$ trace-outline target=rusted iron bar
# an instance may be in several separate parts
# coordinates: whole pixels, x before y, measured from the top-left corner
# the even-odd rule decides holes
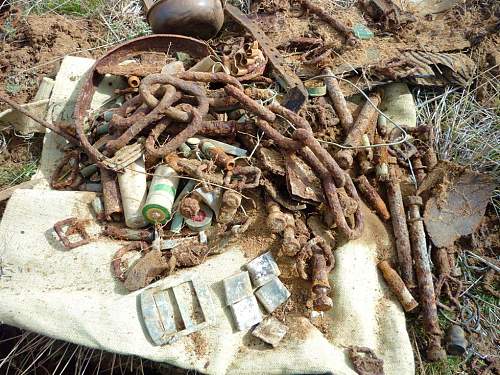
[[[446,354],[441,345],[441,341],[442,333],[439,326],[436,303],[436,299],[434,289],[429,257],[427,251],[426,238],[422,218],[420,212],[420,208],[422,205],[422,198],[417,196],[410,196],[407,201],[408,209],[408,221],[410,233],[412,241],[412,246],[420,297],[420,303],[422,307],[423,315],[424,328],[429,337],[429,341],[427,351],[427,358],[431,361],[436,361],[445,358]]]
[[[74,145],[78,147],[80,144],[79,140],[56,125],[50,123],[44,120],[33,114],[14,101],[4,95],[0,95],[0,101],[3,101],[11,107],[48,129],[59,135],[64,138],[69,142]]]
[[[399,169],[397,165],[391,165],[389,171],[390,177],[385,183],[390,212],[392,219],[392,224],[395,237],[398,259],[398,265],[401,276],[407,287],[411,289],[415,287],[415,281],[412,263],[411,248],[402,195],[399,180]]]
[[[399,301],[406,312],[410,312],[418,306],[418,304],[415,300],[398,274],[390,265],[387,261],[383,261],[378,263],[378,267],[382,273],[386,282]]]
[[[366,176],[362,175],[355,180],[357,184],[358,189],[365,198],[370,206],[376,211],[383,220],[390,220],[390,214],[384,201],[380,196],[377,191],[370,183]]]
[[[338,117],[339,117],[340,123],[346,135],[352,127],[354,122],[353,117],[348,107],[347,108],[347,103],[338,83],[337,79],[333,77],[333,73],[330,68],[324,68],[323,73],[326,77],[323,78],[325,84],[327,88],[327,92],[333,104],[333,106]]]
[[[145,230],[139,230],[127,228],[119,227],[112,225],[106,225],[104,229],[103,234],[114,239],[129,241],[139,241],[152,242],[154,238],[154,234],[152,231],[144,229]]]

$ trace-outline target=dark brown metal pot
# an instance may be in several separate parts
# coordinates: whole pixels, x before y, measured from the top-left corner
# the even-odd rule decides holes
[[[154,33],[165,34],[177,34],[206,39],[213,37],[220,31],[224,21],[224,14],[221,0],[160,0],[153,5],[147,12],[147,19],[152,28]]]

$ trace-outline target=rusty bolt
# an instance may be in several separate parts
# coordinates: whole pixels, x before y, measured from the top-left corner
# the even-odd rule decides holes
[[[313,295],[314,293],[313,306],[314,310],[319,311],[326,311],[330,310],[333,306],[333,301],[328,295],[331,289],[329,282],[328,275],[330,270],[327,266],[326,259],[323,254],[318,252],[314,252],[312,259],[312,285],[313,283],[312,289]]]
[[[230,223],[233,219],[237,211],[241,204],[242,195],[235,191],[230,190],[226,190],[222,196],[222,201],[220,210],[218,218],[218,222],[224,224]]]
[[[207,141],[201,142],[201,150],[206,156],[214,161],[216,165],[224,169],[229,171],[234,169],[235,165],[235,160],[231,157],[225,153],[225,152],[222,148],[214,146],[213,144]]]
[[[269,228],[273,233],[281,233],[284,231],[287,224],[287,218],[285,214],[281,210],[279,204],[269,198],[267,199],[266,206],[268,214],[266,221]]]
[[[289,214],[285,214],[286,220],[286,225],[283,232],[283,242],[282,246],[283,252],[286,256],[292,257],[296,255],[299,251],[301,247],[300,243],[295,235],[295,221],[293,215]]]

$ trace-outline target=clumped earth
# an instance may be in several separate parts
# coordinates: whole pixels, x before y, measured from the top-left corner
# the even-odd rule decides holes
[[[104,51],[98,47],[102,44],[104,30],[90,19],[58,15],[54,13],[24,17],[20,9],[2,13],[0,8],[0,94],[7,94],[22,104],[32,99],[43,76],[55,77],[62,57],[67,54],[97,58]],[[478,259],[466,255],[471,251],[497,266],[500,249],[500,226],[497,214],[490,206],[481,226],[474,234],[461,239],[455,246],[463,281],[479,285],[465,300],[474,312],[466,334],[476,352],[488,355],[465,358],[450,358],[445,362],[433,365],[425,363],[421,354],[425,340],[418,317],[409,318],[409,333],[414,345],[417,371],[423,374],[498,374],[500,370],[498,362],[498,320],[499,276]],[[457,39],[469,41],[472,46],[470,51],[480,70],[490,72],[480,76],[477,98],[484,106],[499,106],[498,97],[491,93],[500,89],[485,78],[498,71],[496,56],[500,53],[500,37],[498,33],[498,5],[493,2],[467,2],[466,6],[457,6],[445,16],[421,20],[406,33],[389,35],[381,42],[363,41],[365,48],[357,50],[339,57],[332,56],[332,64],[340,65],[345,58],[361,62],[370,56],[364,52],[375,48],[384,56],[391,57],[402,44],[416,48],[425,45],[436,49],[448,47]],[[304,16],[296,19],[297,11],[287,0],[255,0],[250,10],[260,14],[259,23],[278,46],[292,36],[301,36],[313,29],[311,36],[320,36],[343,49],[337,34],[323,24]],[[12,128],[0,132],[0,189],[28,180],[35,171],[41,151],[42,135],[29,138],[17,137]],[[105,374],[120,365],[140,373],[139,367],[148,374],[179,374],[185,371],[144,361],[95,352],[86,363],[90,367],[99,365]],[[273,314],[279,319],[289,313],[302,314],[307,300],[307,286],[293,275],[293,267],[280,260],[280,265],[293,298]],[[246,235],[246,248],[257,254],[267,247],[277,253],[280,242],[270,235],[264,242],[256,224]],[[341,20],[349,23],[364,22],[362,13],[356,8],[343,9],[334,5],[332,1],[319,1]],[[17,336],[27,334],[15,328],[2,326],[0,333],[0,358],[6,356],[15,345]],[[35,373],[53,373],[61,356],[55,356],[40,367],[35,366]],[[31,347],[26,355],[33,361],[48,339]],[[76,356],[68,362],[67,371],[78,371],[80,357]],[[444,314],[440,316],[442,329],[449,327],[453,319]],[[54,346],[61,345],[70,353],[79,349],[69,344],[54,342]],[[335,140],[336,134],[326,134],[325,139]],[[437,34],[449,37],[435,40]],[[293,67],[293,55],[288,63]],[[0,111],[7,107],[1,102]],[[497,103],[491,103],[491,99],[496,97]],[[17,364],[22,366],[25,356]],[[5,201],[0,206],[3,213]],[[327,332],[327,327],[317,327]],[[314,74],[305,70],[303,74]]]

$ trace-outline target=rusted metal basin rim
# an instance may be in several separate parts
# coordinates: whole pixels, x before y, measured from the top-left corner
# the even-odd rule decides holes
[[[118,63],[143,52],[162,52],[167,53],[184,52],[195,58],[202,58],[211,54],[212,50],[206,43],[197,39],[180,35],[168,34],[156,34],[137,38],[122,44],[109,51],[93,65],[86,80],[83,85],[75,108],[75,117],[77,125],[83,125],[84,118],[87,116],[87,112],[90,108],[93,96],[99,83],[102,79],[101,75],[97,73],[97,67],[104,65],[108,65],[114,63]]]

